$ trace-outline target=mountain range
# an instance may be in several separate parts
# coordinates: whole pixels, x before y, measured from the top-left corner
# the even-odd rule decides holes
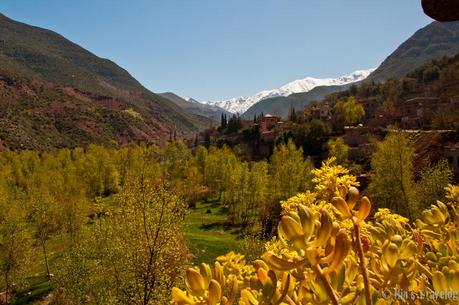
[[[314,101],[320,101],[329,94],[346,90],[350,87],[351,84],[344,84],[346,85],[324,86],[318,86],[306,92],[295,93],[287,96],[281,96],[265,99],[253,105],[246,111],[242,115],[243,118],[250,119],[263,113],[266,114],[272,114],[277,115],[283,118],[286,118],[291,108],[298,110],[302,109],[310,103]]]
[[[265,90],[251,96],[233,98],[226,100],[214,102],[206,102],[209,104],[217,106],[233,113],[243,114],[252,106],[263,100],[283,96],[288,96],[297,93],[307,92],[316,87],[323,86],[335,86],[344,85],[360,81],[366,78],[375,69],[370,69],[368,70],[359,70],[347,75],[336,78],[320,78],[306,77],[306,78],[293,81],[279,88],[269,90]]]
[[[404,42],[382,62],[380,66],[376,69],[364,80],[357,81],[356,83],[363,81],[368,82],[383,82],[390,79],[398,79],[404,77],[407,73],[428,62],[434,59],[438,59],[445,56],[452,56],[459,53],[459,22],[439,22],[435,21],[415,33]],[[244,112],[243,117],[247,118],[251,118],[255,115],[262,113],[271,113],[286,117],[290,108],[302,109],[312,101],[319,101],[325,98],[326,95],[336,92],[347,90],[350,84],[336,86],[319,86],[309,91],[302,92],[289,95],[266,98],[254,104]]]
[[[204,104],[192,98],[185,98],[181,97],[174,93],[170,92],[166,92],[159,94],[163,97],[175,103],[175,104],[188,111],[195,114],[206,117],[214,121],[219,122],[222,114],[229,116],[231,115],[231,113],[222,108],[221,108],[216,105],[208,104]]]
[[[11,148],[19,147],[38,149],[54,146],[74,146],[92,143],[102,143],[136,141],[143,141],[149,143],[161,143],[172,133],[182,136],[210,127],[211,122],[208,118],[200,116],[186,110],[167,99],[150,91],[143,86],[125,70],[109,60],[97,56],[68,40],[55,32],[15,21],[0,14],[0,75],[2,82],[0,94],[3,98],[0,114],[0,134],[16,134],[16,137],[6,136],[0,139],[1,145]],[[49,140],[40,140],[35,143],[29,139],[42,139],[42,132],[51,135]],[[81,103],[75,102],[75,95]],[[46,108],[46,116],[42,112]]]

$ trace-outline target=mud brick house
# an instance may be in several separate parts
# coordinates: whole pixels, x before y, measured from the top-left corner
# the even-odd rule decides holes
[[[378,100],[377,98],[369,98],[365,99],[359,100],[363,107],[365,112],[365,116],[367,120],[373,118],[375,118],[375,115],[377,115],[377,111],[380,107],[381,109],[381,104]]]
[[[276,136],[280,134],[282,132],[283,128],[283,122],[282,122],[280,117],[275,115],[266,114],[266,115],[259,119],[256,125],[255,123],[254,126],[258,126],[261,140],[265,142],[272,142],[275,140]]]
[[[427,101],[428,98],[414,98],[406,101],[399,106],[401,127],[405,129],[418,129],[423,127],[425,110],[425,105],[433,101]],[[437,98],[434,98],[436,102]]]
[[[331,108],[329,104],[327,103],[323,103],[325,104],[313,105],[310,111],[310,115],[312,119],[326,120],[330,120],[332,116],[331,112]]]
[[[370,140],[375,131],[371,128],[362,126],[351,127],[347,126],[349,127],[345,127],[344,134],[343,138],[346,144],[349,145],[349,159],[354,162],[360,163],[370,158],[373,151],[373,147]]]
[[[418,97],[411,99],[407,100],[399,107],[401,127],[407,129],[419,129],[429,126],[429,122],[433,122],[432,121],[435,115],[439,110],[446,109],[454,109],[459,107],[459,101],[457,98],[445,99],[441,99],[437,97]]]
[[[281,123],[281,118],[278,116],[267,114],[265,116],[261,118],[259,123],[260,127],[260,131],[262,134],[268,132],[275,131],[278,129],[282,122]]]

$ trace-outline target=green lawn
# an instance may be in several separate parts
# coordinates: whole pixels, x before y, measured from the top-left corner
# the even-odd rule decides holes
[[[239,248],[239,242],[237,234],[238,229],[231,226],[226,223],[226,214],[224,210],[220,205],[218,201],[211,201],[207,202],[198,202],[196,208],[190,209],[190,213],[186,216],[185,234],[189,240],[189,248],[194,257],[193,263],[197,264],[203,262],[212,263],[216,257],[227,253],[233,250],[237,251]],[[211,213],[206,213],[209,209]]]

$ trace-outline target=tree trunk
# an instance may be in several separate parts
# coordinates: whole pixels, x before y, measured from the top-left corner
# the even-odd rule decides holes
[[[6,287],[5,298],[5,304],[9,304],[9,287],[10,289],[9,284],[9,272],[7,271],[5,275],[5,283]]]
[[[48,259],[46,248],[46,244],[45,246],[46,241],[45,240],[41,240],[42,247],[45,263],[46,270],[46,274],[48,279],[50,278],[50,273]]]

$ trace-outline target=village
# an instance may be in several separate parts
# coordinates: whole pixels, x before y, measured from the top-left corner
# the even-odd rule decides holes
[[[289,118],[282,118],[275,114],[260,114],[252,120],[243,120],[238,114],[229,119],[237,121],[237,128],[229,132],[221,127],[209,129],[200,134],[198,138],[201,145],[216,145],[220,147],[226,145],[233,147],[239,145],[248,160],[257,160],[270,157],[275,146],[292,135],[292,130],[303,124],[319,121],[333,128],[323,134],[321,153],[317,155],[309,155],[317,164],[327,156],[325,145],[328,140],[332,138],[342,137],[349,148],[349,160],[368,168],[368,161],[371,157],[374,141],[383,139],[388,132],[396,130],[401,130],[407,133],[415,142],[417,159],[416,164],[419,169],[431,162],[435,163],[444,158],[448,161],[456,177],[459,177],[459,141],[456,129],[438,129],[432,128],[431,124],[438,109],[457,109],[459,105],[459,98],[451,98],[446,101],[436,97],[416,97],[403,101],[395,110],[388,113],[381,105],[377,98],[371,98],[359,99],[359,104],[363,107],[365,115],[355,124],[336,129],[339,119],[334,111],[334,106],[329,102],[313,103],[300,112],[291,108]],[[294,117],[290,114],[294,111]]]

